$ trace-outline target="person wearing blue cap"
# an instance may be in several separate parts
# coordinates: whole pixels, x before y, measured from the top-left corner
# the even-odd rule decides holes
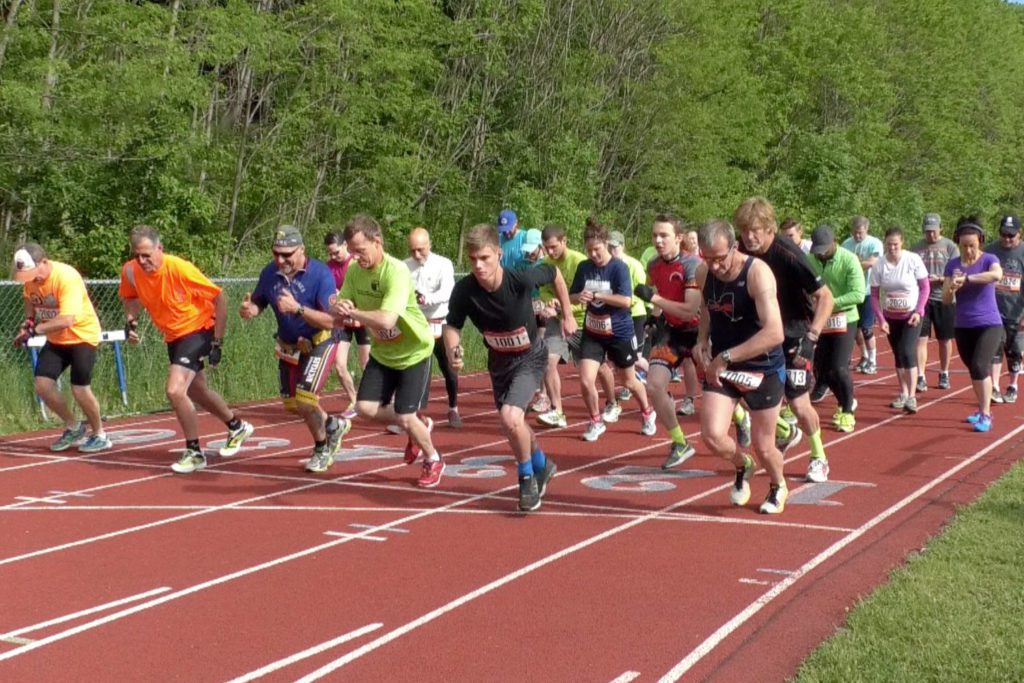
[[[1015,403],[1018,395],[1017,382],[1022,369],[1022,358],[1024,350],[1024,334],[1021,334],[1020,327],[1024,313],[1024,299],[1021,295],[1021,283],[1024,272],[1024,247],[1020,235],[1020,219],[1014,215],[1007,215],[1001,220],[998,239],[987,246],[984,252],[995,255],[999,259],[1003,272],[1002,278],[995,285],[996,300],[1005,333],[1002,347],[997,350],[992,362],[991,376],[993,384],[992,402]],[[1005,391],[999,392],[999,377],[1001,373],[1003,355],[1006,356],[1009,381]]]
[[[514,270],[522,267],[524,259],[523,252],[523,243],[526,235],[525,231],[519,230],[518,216],[512,209],[504,209],[498,214],[497,228],[499,236],[499,245],[502,251],[501,264],[504,269]]]

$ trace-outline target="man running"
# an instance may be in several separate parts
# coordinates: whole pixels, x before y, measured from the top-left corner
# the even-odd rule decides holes
[[[77,443],[79,452],[92,453],[112,448],[111,440],[104,433],[99,404],[91,389],[91,378],[101,334],[100,323],[81,276],[72,266],[49,259],[44,249],[37,243],[27,243],[15,251],[13,279],[23,284],[25,318],[14,341],[14,346],[25,346],[33,335],[44,335],[47,341],[40,350],[34,370],[34,383],[36,394],[63,422],[64,430],[60,438],[49,446],[52,451],[64,451]],[[72,396],[81,409],[93,433],[86,439],[86,423],[76,421],[56,381],[69,366]]]
[[[999,260],[1003,271],[1002,277],[995,285],[996,301],[1005,331],[1002,348],[998,350],[992,362],[992,402],[1016,403],[1018,394],[1018,378],[1022,369],[1022,352],[1024,348],[1024,334],[1020,329],[1024,312],[1024,299],[1021,294],[1021,280],[1024,273],[1024,247],[1020,235],[1021,228],[1020,219],[1014,215],[1007,215],[1002,219],[999,229],[999,239],[986,247],[985,251],[996,256]],[[1009,380],[1006,389],[1000,393],[999,381],[1004,353],[1006,357]]]
[[[767,263],[776,279],[778,300],[785,338],[783,345],[786,364],[785,396],[796,417],[799,427],[782,420],[778,426],[779,447],[783,452],[801,437],[801,428],[808,436],[810,447],[810,460],[807,476],[809,482],[826,482],[829,468],[821,438],[819,417],[810,400],[812,365],[814,350],[821,332],[833,309],[833,296],[820,277],[814,273],[802,252],[789,239],[777,239],[774,207],[765,198],[755,197],[743,202],[735,211],[734,222],[742,237],[742,245],[747,253],[757,256]]]
[[[404,260],[411,274],[418,304],[427,319],[435,339],[433,353],[437,365],[444,379],[448,402],[448,423],[451,428],[461,428],[462,420],[458,410],[458,375],[450,365],[441,339],[444,320],[447,316],[449,301],[455,282],[452,260],[433,252],[429,234],[425,228],[417,227],[411,231],[408,237],[409,258]]]
[[[466,246],[472,274],[459,280],[453,292],[443,336],[446,353],[453,368],[462,367],[461,331],[468,317],[480,331],[488,350],[488,363],[493,395],[503,430],[517,462],[519,486],[519,510],[526,512],[538,509],[549,483],[557,468],[538,445],[536,436],[525,420],[526,409],[532,396],[542,383],[548,356],[543,336],[539,332],[532,302],[533,289],[542,284],[552,284],[560,305],[562,334],[571,335],[577,330],[566,286],[559,270],[547,263],[534,268],[507,271],[501,264],[501,251],[493,225],[476,225],[467,235]]]
[[[446,466],[432,443],[430,433],[431,421],[423,422],[416,413],[426,400],[429,386],[434,339],[428,322],[417,304],[411,276],[404,263],[385,252],[380,225],[370,215],[358,214],[346,224],[344,236],[356,263],[349,271],[332,312],[342,320],[350,318],[368,328],[372,336],[371,355],[358,389],[357,408],[360,415],[387,424],[397,423],[406,433],[409,439],[405,451],[405,463],[412,464],[423,454],[422,471],[416,485],[425,488],[437,487]]]
[[[219,365],[227,314],[226,301],[220,289],[187,260],[165,253],[158,229],[140,224],[131,231],[132,258],[122,268],[119,290],[126,314],[126,330],[129,343],[138,343],[138,317],[143,307],[148,311],[153,324],[164,336],[170,363],[166,385],[166,393],[184,434],[186,451],[171,467],[177,473],[188,473],[205,468],[208,462],[199,441],[195,402],[227,425],[228,437],[219,454],[224,457],[234,456],[254,430],[252,425],[239,419],[227,405],[222,397],[208,386],[204,369],[207,362],[211,368]]]
[[[267,307],[272,308],[277,324],[275,351],[278,360],[279,388],[284,407],[302,418],[314,441],[313,453],[304,467],[308,472],[325,473],[333,463],[345,434],[352,427],[349,420],[328,415],[319,402],[319,396],[334,364],[337,346],[332,333],[333,319],[330,312],[336,297],[335,280],[325,263],[306,256],[302,234],[295,226],[285,225],[277,228],[272,246],[273,260],[261,272],[253,293],[246,296],[239,309],[239,316],[246,320],[254,319]]]
[[[731,225],[723,220],[714,220],[701,227],[700,239],[704,262],[697,273],[702,295],[701,320],[694,355],[705,372],[703,409],[700,413],[702,438],[713,454],[729,460],[737,469],[730,493],[730,501],[737,506],[746,505],[752,495],[748,481],[754,473],[754,460],[740,452],[729,432],[734,410],[741,398],[748,405],[752,435],[752,452],[766,470],[771,481],[768,494],[760,507],[761,514],[778,514],[783,512],[788,496],[788,488],[784,477],[782,455],[775,443],[775,433],[785,381],[785,362],[782,348],[783,328],[773,273],[764,261],[738,252],[735,233]]]
[[[940,367],[937,387],[941,389],[948,389],[950,385],[949,370],[953,339],[955,335],[955,304],[944,304],[942,300],[942,288],[946,263],[960,255],[958,246],[951,240],[942,236],[940,215],[928,212],[923,219],[923,239],[913,246],[912,251],[920,255],[928,272],[931,291],[921,320],[920,335],[917,344],[917,355],[919,371],[916,390],[920,393],[927,391],[926,369],[928,357],[928,339],[933,327],[935,337],[938,343]],[[998,391],[998,383],[993,388]]]
[[[859,259],[864,276],[865,282],[869,282],[869,272],[884,252],[881,240],[869,234],[869,220],[864,216],[860,215],[853,218],[851,226],[851,237],[844,241],[841,246],[855,254]],[[875,319],[873,308],[869,298],[858,307],[859,324],[856,340],[861,352],[861,359],[856,368],[858,372],[871,375],[877,374],[877,346],[873,331]]]

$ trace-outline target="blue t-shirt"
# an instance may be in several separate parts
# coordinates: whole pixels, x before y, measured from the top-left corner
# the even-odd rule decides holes
[[[1002,320],[996,301],[996,282],[990,282],[985,284],[966,282],[956,293],[955,327],[962,328],[1001,326]],[[953,277],[956,270],[969,275],[987,272],[993,264],[999,264],[999,258],[989,253],[983,253],[971,266],[963,266],[960,257],[952,258],[946,265],[944,273],[945,277]]]
[[[570,290],[570,294],[577,294],[585,290],[632,297],[632,288],[628,266],[619,258],[612,258],[608,263],[599,267],[590,260],[579,263]],[[634,326],[629,307],[615,307],[602,302],[595,301],[588,304],[584,321],[584,332],[590,336],[601,339],[630,340],[634,335]]]
[[[295,343],[301,337],[311,339],[321,330],[307,323],[302,317],[292,314],[282,314],[277,307],[277,299],[283,289],[289,289],[295,299],[301,306],[320,311],[329,311],[336,297],[337,292],[333,275],[327,265],[315,259],[308,258],[305,266],[298,271],[290,281],[280,273],[275,263],[268,264],[261,272],[251,300],[262,309],[269,305],[274,312],[278,325],[278,336],[282,342]]]
[[[522,253],[522,246],[526,233],[524,229],[518,228],[515,235],[510,238],[506,239],[506,235],[499,233],[499,241],[502,251],[501,264],[503,268],[510,270],[515,270],[520,269],[526,260]]]

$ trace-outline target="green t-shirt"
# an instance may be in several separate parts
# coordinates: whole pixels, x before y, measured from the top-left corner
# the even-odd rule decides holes
[[[656,247],[650,244],[642,253],[640,259],[641,263],[645,266],[658,255]]]
[[[639,260],[627,254],[622,254],[621,258],[627,265],[629,272],[631,283],[634,288],[639,284],[646,284],[647,278],[646,268]],[[647,313],[647,309],[644,301],[637,296],[633,296],[630,311],[631,317],[646,317]]]
[[[860,320],[857,308],[866,298],[866,285],[859,258],[851,251],[843,248],[837,248],[834,256],[824,266],[812,253],[805,256],[813,272],[821,278],[831,291],[834,299],[833,314],[845,313],[847,323],[852,324]]]
[[[560,272],[568,288],[572,283],[579,264],[588,260],[586,256],[580,252],[567,248],[561,259],[557,261],[546,256],[542,262],[555,266]],[[582,327],[584,321],[586,305],[573,305],[573,311],[574,317],[578,325]],[[553,285],[545,285],[540,289],[542,298],[546,301],[553,299],[555,295]]]
[[[365,311],[385,311],[399,314],[396,326],[389,330],[374,330],[369,328],[371,339],[371,357],[386,367],[402,370],[421,362],[433,353],[434,339],[429,324],[418,305],[409,269],[403,262],[385,253],[383,260],[373,269],[367,270],[359,266],[355,259],[351,263],[339,294],[339,298],[352,300],[358,309]]]

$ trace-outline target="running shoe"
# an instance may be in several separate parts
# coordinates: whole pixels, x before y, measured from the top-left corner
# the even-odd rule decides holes
[[[742,448],[749,448],[752,442],[751,431],[751,422],[749,412],[744,411],[742,419],[736,422],[734,414],[734,422],[736,430],[738,445]]]
[[[666,460],[661,466],[662,470],[668,470],[681,464],[690,458],[695,454],[695,449],[689,442],[681,444],[673,443],[671,447],[670,452]]]
[[[410,437],[406,445],[404,452],[404,462],[407,464],[412,464],[418,459],[422,452],[419,446]],[[424,423],[427,429],[428,435],[432,432],[434,424],[433,420],[429,417],[424,419]]]
[[[928,387],[927,382],[925,377],[922,373],[917,380],[917,385],[916,389],[918,393],[922,393],[927,391]]]
[[[551,409],[550,401],[546,394],[539,394],[534,398],[529,407],[530,411],[541,413],[545,412]]]
[[[788,488],[783,484],[771,484],[769,492],[765,500],[760,507],[759,511],[763,514],[779,514],[783,512],[788,496]]]
[[[740,506],[746,505],[749,501],[751,494],[749,483],[748,483],[754,472],[754,464],[752,459],[748,456],[744,456],[744,466],[736,469],[734,484],[730,489],[730,499],[733,505]]]
[[[583,434],[582,439],[586,441],[593,442],[597,440],[606,430],[607,428],[604,422],[600,420],[596,421],[591,421],[589,425]]]
[[[1004,404],[1004,398],[1000,392],[997,388],[993,388],[992,392],[991,401],[993,403],[1000,404]]]
[[[450,408],[447,415],[447,418],[449,426],[454,429],[460,429],[462,426],[462,419],[459,413],[457,408]]]
[[[435,488],[440,482],[446,465],[439,455],[439,459],[431,461],[424,461],[422,465],[422,472],[416,484],[421,488]]]
[[[627,387],[621,387],[616,394],[617,400],[624,402],[630,400],[632,397],[632,393]]]
[[[537,482],[538,492],[539,497],[543,498],[545,496],[548,484],[557,471],[557,467],[554,461],[547,457],[543,471],[539,472],[535,472],[535,478]]]
[[[657,416],[655,411],[652,408],[647,415],[642,417],[642,421],[641,434],[645,436],[652,436],[656,434],[657,430]]]
[[[799,441],[803,434],[801,429],[796,425],[790,425],[790,428],[788,437],[782,437],[776,436],[776,446],[781,453],[785,453],[788,448]]]
[[[945,390],[950,388],[950,381],[948,372],[940,372],[937,387],[941,389]]]
[[[981,414],[978,419],[973,425],[973,430],[976,432],[987,432],[991,430],[992,424],[992,416],[990,415]]]
[[[864,367],[863,374],[874,375],[878,373],[877,363],[869,361]]]
[[[321,447],[315,447],[312,455],[305,465],[305,470],[314,473],[322,473],[327,471],[334,464],[335,460],[334,455],[329,451],[328,447],[325,445]]]
[[[797,419],[795,415],[790,406],[787,404],[782,407],[780,413],[780,417],[784,420],[791,425],[797,424]]]
[[[908,396],[900,395],[890,403],[890,406],[895,409],[902,409],[906,403]]]
[[[60,438],[49,446],[50,451],[59,452],[64,451],[84,439],[88,428],[84,422],[80,422],[76,427],[65,429]]]
[[[79,451],[85,453],[93,453],[98,452],[112,448],[112,441],[105,435],[99,435],[95,433],[89,436],[87,440],[77,447]]]
[[[911,396],[906,398],[903,407],[903,411],[907,414],[916,414],[918,410],[918,404],[916,396]]]
[[[691,416],[695,414],[695,405],[693,397],[689,396],[685,396],[680,401],[676,413],[680,416]]]
[[[671,372],[671,382],[676,383],[682,382],[682,378],[679,373],[678,369],[673,368]]]
[[[854,369],[855,372],[863,374],[868,363],[867,358],[862,357]]]
[[[254,429],[253,425],[243,420],[238,429],[229,431],[225,444],[220,448],[218,453],[222,457],[230,457],[237,454],[245,440],[254,433]]]
[[[834,426],[838,426],[840,417],[843,413],[841,405],[837,407],[832,416],[831,421]]]
[[[614,423],[619,420],[622,410],[621,406],[617,403],[607,403],[603,411],[602,416],[603,421],[608,424]]]
[[[352,425],[351,421],[343,418],[337,419],[338,425],[334,431],[327,431],[327,442],[326,447],[332,458],[337,456],[341,449],[344,437],[348,434],[351,429]]]
[[[808,470],[806,476],[807,481],[815,483],[823,483],[828,481],[829,467],[827,459],[823,458],[813,458],[809,460]]]
[[[856,424],[856,420],[853,413],[840,412],[836,418],[834,423],[837,429],[838,430],[845,433],[851,433],[854,431]]]
[[[341,417],[345,418],[347,420],[351,420],[355,419],[358,415],[358,413],[354,406],[349,406],[345,411],[341,413]]]
[[[983,414],[979,411],[975,411],[969,415],[965,418],[966,423],[975,424],[982,418]]]
[[[1010,404],[1017,402],[1017,387],[1014,385],[1009,385],[1003,393],[1003,396],[1005,403]]]
[[[819,403],[823,401],[829,393],[829,389],[827,385],[822,383],[823,384],[817,384],[812,390],[810,397],[811,403]]]
[[[541,497],[536,477],[531,475],[531,476],[519,478],[519,510],[525,512],[534,511],[540,508],[541,504]]]
[[[552,409],[537,416],[538,421],[546,426],[563,428],[567,427],[567,421],[563,412]]]
[[[207,463],[206,458],[202,451],[186,448],[183,454],[176,462],[171,465],[173,471],[179,473],[189,473],[206,468]]]

